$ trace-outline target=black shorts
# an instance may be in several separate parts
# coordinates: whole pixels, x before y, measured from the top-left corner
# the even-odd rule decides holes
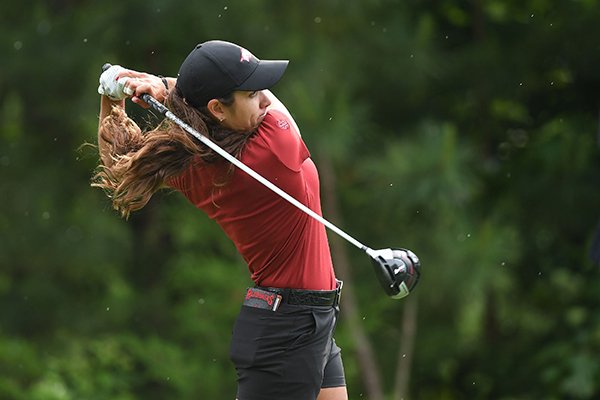
[[[337,308],[329,306],[304,306],[283,304],[275,311],[265,309],[243,306],[234,327],[230,353],[230,357],[236,367],[238,387],[236,396],[240,400],[269,400],[273,399],[300,400],[316,399],[321,388],[345,386],[345,380],[340,349],[333,338],[338,312]]]

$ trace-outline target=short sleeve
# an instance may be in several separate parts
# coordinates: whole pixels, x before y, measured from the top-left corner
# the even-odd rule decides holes
[[[306,146],[294,126],[285,114],[275,110],[271,110],[265,117],[261,125],[260,130],[261,137],[274,155],[279,159],[281,163],[294,172],[299,172],[305,160],[309,158],[310,154]]]

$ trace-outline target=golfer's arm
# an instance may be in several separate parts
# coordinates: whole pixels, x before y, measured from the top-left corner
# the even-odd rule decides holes
[[[125,103],[124,100],[120,100],[114,101],[106,96],[101,96],[100,113],[99,117],[98,136],[98,142],[99,154],[103,165],[108,166],[112,165],[112,159],[110,156],[110,145],[102,138],[100,126],[105,118],[110,115],[113,106],[125,107]]]
[[[300,130],[291,114],[282,102],[269,90],[262,91],[265,93],[271,102],[269,109],[277,110],[277,111],[281,112],[287,116],[289,120],[293,125],[300,136]]]

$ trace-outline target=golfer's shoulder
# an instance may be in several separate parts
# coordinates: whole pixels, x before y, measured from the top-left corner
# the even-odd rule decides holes
[[[298,132],[297,132],[293,123],[290,119],[288,115],[280,111],[275,109],[270,109],[267,113],[258,129],[263,131],[267,134],[283,134],[285,139],[289,134],[291,134],[298,136]]]
[[[262,147],[273,155],[288,168],[295,171],[299,171],[302,164],[310,155],[309,152],[301,138],[296,131],[294,126],[285,114],[276,110],[270,110],[265,117],[258,130],[257,138],[261,143]]]

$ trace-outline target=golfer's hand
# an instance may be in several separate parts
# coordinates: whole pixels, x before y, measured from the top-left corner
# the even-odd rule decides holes
[[[163,104],[169,94],[161,78],[157,76],[142,72],[132,70],[124,69],[117,74],[117,82],[124,82],[124,91],[130,96],[132,101],[144,108],[149,108],[150,106],[142,100],[140,96],[143,94],[148,94]]]
[[[114,101],[122,100],[129,96],[128,95],[125,90],[125,81],[119,79],[118,74],[126,70],[118,65],[112,65],[101,73],[99,81],[98,93],[107,97]]]

